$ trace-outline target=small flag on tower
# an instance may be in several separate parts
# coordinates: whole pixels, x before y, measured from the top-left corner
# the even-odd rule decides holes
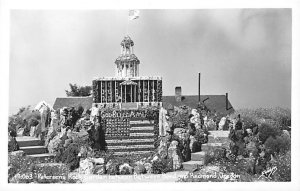
[[[138,10],[129,10],[129,19],[132,20],[139,18],[139,14],[141,12]]]

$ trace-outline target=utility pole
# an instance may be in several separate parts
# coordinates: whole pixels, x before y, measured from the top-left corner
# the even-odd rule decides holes
[[[199,104],[201,102],[200,91],[200,83],[201,73],[199,73],[198,80],[198,96]]]

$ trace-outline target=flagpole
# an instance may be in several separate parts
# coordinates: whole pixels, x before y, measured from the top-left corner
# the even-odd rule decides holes
[[[128,35],[128,28],[129,22],[129,18],[127,16],[127,20],[126,31],[126,35]]]
[[[127,18],[126,33],[126,35],[128,35],[128,31],[129,19]]]

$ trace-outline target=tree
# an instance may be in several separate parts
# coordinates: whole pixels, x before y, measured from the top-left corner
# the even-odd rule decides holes
[[[90,86],[79,86],[76,84],[71,84],[70,82],[69,87],[70,85],[70,91],[66,90],[65,89],[67,96],[81,97],[79,96],[90,96],[91,94],[92,87]]]

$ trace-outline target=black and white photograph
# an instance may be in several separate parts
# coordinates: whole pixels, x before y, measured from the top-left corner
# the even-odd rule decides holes
[[[189,8],[140,8],[135,6],[122,8],[96,8],[89,9],[45,8],[41,9],[19,8],[7,10],[8,19],[7,60],[7,90],[3,89],[7,94],[5,114],[1,123],[5,147],[2,152],[7,158],[4,168],[6,176],[4,181],[8,186],[20,184],[48,185],[53,184],[64,184],[125,183],[156,183],[172,183],[180,185],[202,184],[217,185],[224,181],[230,185],[236,182],[253,183],[275,183],[292,184],[295,177],[293,165],[292,156],[299,155],[293,146],[297,130],[295,108],[299,101],[294,101],[297,83],[294,79],[294,39],[295,7],[278,7],[202,8],[199,1],[199,7]]]

